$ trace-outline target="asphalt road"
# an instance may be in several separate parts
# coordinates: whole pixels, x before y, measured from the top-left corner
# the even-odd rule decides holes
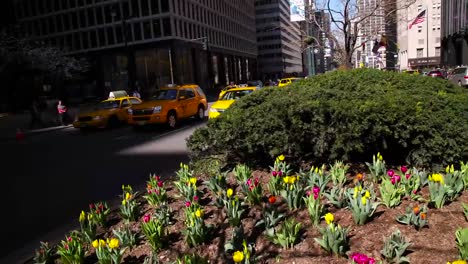
[[[2,142],[2,186],[1,190],[2,204],[0,243],[0,263],[22,263],[26,254],[32,256],[40,241],[49,241],[61,238],[70,230],[78,225],[78,217],[81,210],[87,210],[89,202],[106,201],[117,204],[122,184],[129,184],[140,190],[144,188],[146,181],[151,173],[156,173],[162,176],[172,176],[179,167],[180,162],[188,162],[185,139],[191,134],[195,128],[204,124],[196,121],[187,121],[174,131],[160,129],[137,132],[128,127],[119,128],[114,130],[92,131],[86,134],[72,128],[27,137],[23,142]]]

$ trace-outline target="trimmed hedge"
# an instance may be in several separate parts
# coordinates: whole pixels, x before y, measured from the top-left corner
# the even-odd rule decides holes
[[[420,76],[366,69],[358,69],[349,71],[336,71],[297,82],[284,89],[275,87],[263,89],[239,100],[217,119],[209,121],[206,127],[197,129],[187,142],[192,158],[198,159],[212,155],[224,154],[246,162],[253,159],[259,162],[268,161],[283,152],[292,158],[323,161],[341,159],[353,161],[365,161],[379,150],[387,160],[398,162],[405,161],[414,165],[428,164],[446,164],[462,160],[468,151],[468,89],[457,87],[444,80]]]

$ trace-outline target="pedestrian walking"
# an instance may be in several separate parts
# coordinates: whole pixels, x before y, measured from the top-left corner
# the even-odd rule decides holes
[[[35,99],[34,99],[31,104],[30,109],[31,116],[30,129],[32,129],[38,124],[40,128],[42,125],[41,115],[40,113],[39,106],[39,102]]]
[[[64,120],[65,122],[67,119],[67,107],[63,104],[61,100],[59,100],[57,106],[58,121],[59,125],[64,126],[65,124]]]

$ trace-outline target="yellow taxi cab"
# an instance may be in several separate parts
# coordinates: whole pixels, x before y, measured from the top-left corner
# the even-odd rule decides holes
[[[128,96],[125,91],[119,91],[119,93],[110,92],[111,96],[106,100],[102,101],[94,106],[92,110],[77,114],[73,123],[74,128],[82,128],[98,127],[96,128],[105,127],[112,127],[118,125],[122,123],[126,123],[128,119],[128,110],[132,107],[136,105],[143,103],[139,98],[135,97]]]
[[[218,97],[218,99],[222,98],[222,97],[228,90],[236,88],[240,88],[236,85],[229,85],[225,87],[224,87],[221,91]]]
[[[260,89],[257,87],[244,87],[242,88],[233,88],[225,92],[225,94],[217,101],[210,107],[209,115],[209,119],[213,119],[216,118],[233,104],[235,101],[244,96],[250,94],[254,91]]]
[[[179,120],[186,119],[194,116],[202,121],[205,116],[205,110],[208,107],[206,97],[202,89],[197,84],[187,84],[185,85],[172,85],[161,89],[156,92],[153,97],[141,104],[131,108],[128,112],[129,116],[128,123],[134,127],[135,129],[146,125],[155,124],[166,124],[171,128],[175,128]]]
[[[297,78],[293,77],[294,78],[285,78],[281,79],[279,83],[278,82],[278,87],[283,87],[288,85],[294,82],[301,80],[301,78]]]

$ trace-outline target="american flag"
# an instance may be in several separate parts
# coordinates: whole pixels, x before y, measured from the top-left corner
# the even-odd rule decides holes
[[[415,25],[421,23],[425,21],[426,10],[424,10],[420,12],[409,26],[409,29],[411,29],[413,25]]]

